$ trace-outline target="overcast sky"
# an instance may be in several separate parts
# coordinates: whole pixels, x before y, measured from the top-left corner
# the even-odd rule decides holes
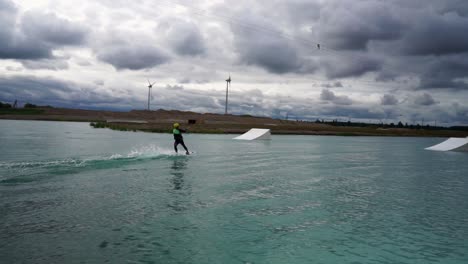
[[[463,0],[256,0],[223,1],[219,0],[136,0],[132,1],[112,0],[79,1],[67,0],[0,0],[0,101],[45,104],[54,106],[120,110],[145,109],[147,102],[147,78],[154,83],[151,109],[172,109],[224,113],[226,78],[232,77],[229,112],[236,114],[246,114],[297,119],[332,119],[419,123],[424,119],[426,123],[442,125],[468,125],[468,1]]]

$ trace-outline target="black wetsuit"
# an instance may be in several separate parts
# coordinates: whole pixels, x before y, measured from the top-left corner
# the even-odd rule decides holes
[[[186,130],[180,129],[178,129],[174,128],[173,131],[174,141],[175,139],[174,145],[174,149],[176,153],[178,152],[177,145],[180,144],[183,146],[187,153],[188,153],[188,150],[184,143],[182,133],[183,131],[185,134]]]

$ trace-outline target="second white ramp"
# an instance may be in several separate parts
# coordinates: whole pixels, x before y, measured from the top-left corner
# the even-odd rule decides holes
[[[234,139],[239,140],[270,140],[271,138],[271,134],[270,129],[262,129],[252,128],[247,132],[243,134],[240,136],[234,138]]]
[[[442,151],[468,151],[468,137],[466,138],[450,138],[445,141],[441,143],[425,149],[427,150]]]

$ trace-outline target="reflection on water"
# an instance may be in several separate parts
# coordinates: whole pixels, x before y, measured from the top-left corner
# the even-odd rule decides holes
[[[173,183],[174,190],[180,190],[183,188],[184,184],[184,172],[187,168],[187,159],[183,158],[185,159],[174,159],[171,168],[171,172],[169,173],[173,176],[171,179],[172,185]]]
[[[189,197],[191,194],[191,189],[187,182],[185,178],[185,174],[187,169],[187,165],[188,159],[184,158],[177,158],[172,161],[171,169],[170,171],[171,179],[170,177],[171,189],[167,191],[171,194],[170,198],[171,198],[167,206],[176,212],[181,212],[187,210],[190,202]]]

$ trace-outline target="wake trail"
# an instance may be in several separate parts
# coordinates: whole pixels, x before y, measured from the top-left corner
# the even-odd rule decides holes
[[[123,154],[112,154],[93,157],[76,157],[54,160],[25,161],[17,162],[0,162],[0,169],[14,170],[17,169],[60,168],[77,168],[104,163],[119,162],[128,162],[140,160],[162,159],[172,157],[177,155],[173,150],[159,147],[160,146],[150,145],[132,149],[129,153]]]

